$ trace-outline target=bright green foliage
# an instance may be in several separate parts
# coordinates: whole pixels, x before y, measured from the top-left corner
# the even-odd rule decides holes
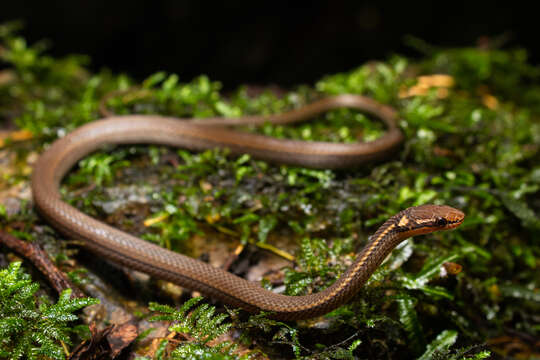
[[[474,347],[464,348],[451,351],[448,349],[457,341],[457,331],[445,330],[439,334],[433,342],[428,345],[425,353],[417,360],[465,360],[469,359],[474,360],[479,360],[489,358],[491,354],[488,350],[478,350]]]
[[[426,350],[422,356],[417,359],[420,360],[427,360],[432,359],[433,354],[436,352],[440,352],[448,350],[449,347],[454,344],[457,338],[457,331],[452,331],[446,330],[439,334],[433,342],[428,345]]]
[[[113,155],[99,153],[90,156],[80,161],[79,166],[81,167],[77,177],[73,176],[70,180],[74,183],[79,182],[84,183],[89,176],[94,179],[96,185],[100,186],[111,181],[116,170],[122,167],[127,167],[130,163],[126,160],[121,159],[126,156],[124,153],[116,153]]]
[[[183,304],[181,308],[177,310],[169,306],[150,302],[149,309],[160,314],[150,318],[150,321],[171,321],[172,325],[169,327],[169,331],[179,332],[187,335],[194,339],[178,346],[171,354],[170,359],[239,359],[248,359],[248,356],[237,356],[233,354],[237,346],[229,341],[223,341],[216,344],[209,345],[209,342],[213,341],[228,331],[233,324],[223,321],[227,318],[227,314],[215,314],[215,307],[205,304],[192,308],[203,298],[197,297],[189,300]],[[155,359],[162,359],[162,353],[158,352]],[[162,347],[166,346],[166,342],[162,342]]]
[[[0,86],[0,116],[12,117],[19,126],[33,131],[36,140],[27,147],[38,153],[43,145],[79,125],[97,118],[98,101],[111,90],[125,90],[134,85],[140,90],[111,98],[108,106],[119,114],[140,113],[185,117],[232,116],[281,113],[327,95],[350,93],[367,95],[394,107],[400,115],[399,126],[406,136],[402,148],[385,161],[342,171],[316,170],[270,164],[246,155],[235,157],[226,150],[208,150],[200,153],[154,146],[127,146],[100,152],[82,161],[66,180],[63,191],[68,201],[86,213],[109,220],[120,216],[128,206],[146,205],[147,213],[122,218],[113,225],[175,250],[189,253],[201,238],[216,238],[234,243],[280,244],[288,240],[291,252],[296,249],[296,263],[284,271],[284,293],[298,296],[323,290],[340,276],[379,225],[390,216],[407,207],[426,203],[449,204],[466,212],[465,223],[456,230],[411,239],[396,249],[353,300],[314,322],[287,324],[261,320],[235,323],[266,352],[280,344],[289,357],[334,358],[342,357],[413,358],[429,353],[442,359],[481,358],[487,353],[466,350],[513,329],[537,338],[540,334],[538,260],[540,256],[539,233],[540,149],[540,69],[527,63],[525,50],[485,49],[472,48],[438,49],[413,41],[426,56],[416,62],[397,56],[385,62],[372,62],[343,73],[326,76],[311,86],[302,87],[278,96],[268,91],[251,97],[246,87],[223,96],[220,83],[203,76],[190,80],[174,74],[158,73],[137,84],[125,76],[87,72],[84,57],[53,59],[45,54],[41,45],[29,46],[6,25],[0,28],[0,41],[5,50],[0,57],[16,77],[12,85]],[[307,141],[351,142],[376,139],[384,133],[384,126],[370,116],[348,109],[337,109],[305,123],[285,126],[266,124],[260,128],[243,127],[239,130]],[[444,73],[454,79],[455,86],[443,89],[432,88],[420,95],[402,96],[420,81],[418,77]],[[12,217],[0,216],[2,223],[15,222],[29,224],[18,236],[37,239],[34,224],[43,225],[26,206]],[[464,268],[457,276],[444,273],[445,262],[457,262]],[[147,218],[156,220],[149,227],[140,224]],[[9,177],[25,181],[28,174]]]
[[[457,87],[468,90],[483,86],[487,86],[495,93],[519,102],[523,101],[529,105],[534,105],[535,110],[540,110],[538,106],[540,93],[538,86],[529,86],[528,81],[538,79],[540,75],[540,70],[527,62],[527,53],[524,49],[504,50],[495,49],[485,50],[470,47],[464,48],[445,49],[432,47],[417,39],[412,39],[411,44],[428,56],[423,64],[428,72],[437,73],[449,73],[455,78]],[[520,88],[524,90],[518,94],[513,90]]]
[[[37,135],[53,139],[85,123],[95,119],[95,115],[98,105],[98,100],[103,94],[103,81],[110,80],[108,74],[92,75],[83,67],[88,63],[89,59],[84,56],[70,56],[60,59],[56,59],[44,54],[48,46],[44,41],[29,47],[24,38],[15,35],[14,31],[20,27],[17,23],[0,25],[0,40],[4,49],[0,54],[0,61],[9,65],[15,71],[18,81],[9,87],[9,92],[0,101],[0,105],[6,103],[5,108],[22,107],[23,111],[15,121],[22,128],[28,129]],[[126,78],[119,76],[108,86],[126,86]]]
[[[356,93],[368,95],[383,103],[390,103],[396,100],[400,84],[399,80],[403,73],[407,67],[407,60],[403,58],[398,57],[391,60],[389,64],[381,63],[375,63],[360,67],[349,73],[344,73],[328,76],[316,83],[316,88],[321,92],[334,95],[344,93]]]
[[[423,330],[421,325],[419,321],[415,306],[417,302],[415,298],[409,297],[404,297],[397,300],[400,320],[407,334],[408,339],[414,352],[419,353],[425,346],[425,342]]]
[[[431,296],[435,298],[440,297],[444,297],[450,300],[453,300],[453,295],[443,288],[438,286],[430,286],[429,282],[440,276],[441,269],[444,263],[456,261],[459,259],[460,255],[456,253],[434,256],[426,261],[422,269],[417,274],[405,274],[400,271],[401,278],[403,285],[406,289],[417,290],[423,291],[427,296]]]
[[[335,247],[329,247],[327,243],[322,239],[318,238],[313,239],[305,237],[301,241],[301,252],[299,258],[299,263],[304,271],[294,271],[291,269],[285,270],[285,283],[287,286],[287,295],[304,295],[309,288],[315,285],[322,290],[335,281],[335,274],[343,272],[344,268],[337,260],[334,266],[328,266],[328,259],[334,261],[343,253],[351,251],[352,247],[352,239],[343,239],[339,246]]]
[[[267,318],[267,314],[263,313],[251,316],[246,323],[240,324],[240,328],[249,331],[257,330],[261,331],[265,334],[270,333],[274,333],[270,343],[275,346],[282,345],[289,347],[295,359],[299,360],[318,359],[347,359],[352,360],[357,358],[353,352],[362,344],[362,340],[357,338],[357,332],[344,340],[330,346],[325,346],[322,344],[315,344],[315,349],[301,345],[298,329],[286,323]],[[273,349],[273,352],[279,356],[283,356],[285,352]],[[245,335],[249,332],[244,332]]]
[[[73,313],[87,306],[98,303],[97,299],[88,298],[76,299],[71,299],[71,289],[66,289],[61,293],[57,303],[51,304],[44,297],[37,301],[35,295],[39,288],[38,284],[31,281],[30,276],[22,271],[20,262],[12,262],[7,269],[0,270],[0,358],[13,359],[64,359],[65,355],[61,343],[71,344],[70,336],[76,332],[74,328],[70,328],[69,323],[77,320],[77,316]]]

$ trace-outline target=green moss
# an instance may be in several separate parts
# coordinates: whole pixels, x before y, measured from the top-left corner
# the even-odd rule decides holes
[[[174,309],[169,306],[155,303],[150,303],[149,308],[154,314],[149,321],[170,321],[171,325],[168,331],[182,333],[191,337],[190,341],[177,345],[168,358],[176,360],[185,359],[203,359],[246,360],[250,358],[250,354],[241,356],[236,354],[237,345],[228,341],[215,342],[217,339],[224,334],[231,328],[232,324],[224,321],[228,318],[226,314],[215,314],[215,307],[204,304],[194,307],[202,298],[199,297],[190,299],[178,310]],[[163,359],[162,352],[158,351],[154,359]],[[168,341],[164,341],[160,344],[164,349]]]
[[[175,74],[156,73],[140,83],[105,71],[94,75],[85,69],[85,57],[54,59],[45,54],[41,46],[30,46],[5,26],[0,28],[1,45],[6,49],[0,56],[15,75],[14,83],[0,86],[0,114],[16,114],[14,122],[36,134],[30,148],[40,151],[42,146],[83,123],[99,118],[97,111],[100,98],[111,90],[124,90],[134,85],[143,90],[112,98],[108,104],[116,113],[156,113],[182,117],[234,116],[277,113],[306,104],[321,96],[351,92],[367,95],[395,107],[401,116],[400,126],[407,138],[401,150],[387,161],[344,171],[316,170],[269,164],[246,156],[232,157],[227,150],[209,150],[198,154],[179,149],[134,146],[112,149],[87,157],[66,179],[63,190],[67,200],[87,213],[104,217],[122,189],[137,189],[137,195],[149,205],[151,219],[160,219],[147,228],[126,220],[122,226],[171,249],[189,252],[194,235],[217,234],[239,243],[272,241],[284,237],[297,245],[296,264],[285,271],[286,294],[304,294],[322,290],[344,271],[356,252],[383,221],[404,208],[425,203],[448,204],[464,210],[468,217],[459,229],[406,241],[376,272],[358,295],[348,304],[327,315],[321,325],[266,322],[259,327],[248,321],[235,320],[234,325],[265,350],[280,343],[288,357],[335,358],[366,354],[376,358],[407,358],[432,355],[450,359],[482,358],[482,350],[476,354],[456,350],[505,334],[505,329],[515,329],[539,337],[538,298],[539,219],[540,166],[538,155],[540,144],[540,88],[536,85],[540,69],[528,64],[524,50],[438,49],[424,46],[426,56],[418,62],[396,57],[385,62],[369,63],[351,71],[327,76],[315,83],[277,96],[269,91],[250,97],[245,87],[225,96],[220,93],[221,84],[203,76],[188,81]],[[277,137],[344,142],[375,139],[385,131],[378,121],[355,111],[344,109],[329,112],[305,124],[241,129]],[[404,97],[406,90],[419,84],[418,75],[449,74],[456,84],[450,88],[426,90],[424,94]],[[24,218],[31,238],[40,219],[23,214],[0,218],[5,226]],[[455,276],[443,273],[444,262],[458,262],[464,270]],[[131,202],[126,200],[117,207],[119,212]]]
[[[71,336],[85,330],[88,332],[87,327],[69,327],[69,323],[77,320],[77,316],[73,313],[89,305],[99,303],[97,299],[88,298],[76,299],[70,299],[71,289],[64,290],[60,295],[57,303],[51,303],[43,296],[37,303],[35,295],[39,288],[39,284],[31,281],[30,277],[22,271],[20,262],[12,262],[7,269],[0,270],[0,358],[10,359],[44,359],[48,358],[57,359],[65,359],[62,344],[71,344]]]

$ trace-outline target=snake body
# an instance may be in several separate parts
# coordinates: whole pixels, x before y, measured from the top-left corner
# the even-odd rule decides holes
[[[231,305],[240,307],[252,312],[268,311],[276,318],[287,320],[307,318],[323,314],[343,304],[354,295],[397,244],[411,236],[456,227],[463,221],[464,213],[448,206],[426,205],[406,209],[387,220],[370,239],[355,261],[335,283],[322,292],[303,296],[286,296],[268,291],[253,283],[205,263],[168,250],[137,238],[85,215],[62,200],[59,190],[61,179],[84,156],[109,144],[159,144],[197,150],[219,147],[226,147],[236,154],[248,153],[257,158],[274,162],[317,168],[344,168],[387,156],[396,150],[403,138],[396,124],[396,112],[391,108],[359,95],[342,95],[323,99],[295,110],[277,115],[234,118],[211,118],[198,121],[181,121],[175,118],[140,115],[115,116],[86,124],[53,143],[42,155],[36,163],[32,177],[32,190],[36,206],[44,217],[54,226],[69,236],[82,240],[89,250],[113,261],[195,290]],[[226,126],[242,124],[261,124],[266,121],[283,124],[306,120],[320,113],[340,107],[354,108],[376,115],[386,123],[388,129],[384,136],[372,142],[345,144],[295,141],[239,132]]]

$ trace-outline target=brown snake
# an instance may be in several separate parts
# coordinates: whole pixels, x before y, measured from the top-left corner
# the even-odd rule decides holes
[[[274,162],[317,168],[345,168],[386,156],[396,151],[403,137],[396,124],[397,115],[393,109],[368,98],[357,95],[341,95],[323,99],[295,110],[277,115],[234,118],[212,118],[199,121],[180,121],[174,118],[136,115],[115,116],[87,124],[53,143],[43,154],[36,163],[32,177],[32,189],[36,205],[45,218],[63,233],[78,239],[82,239],[86,247],[94,253],[124,265],[176,283],[227,303],[254,312],[261,310],[271,312],[273,317],[286,320],[309,318],[328,312],[349,300],[363,285],[391,251],[402,241],[412,236],[458,227],[465,218],[462,212],[447,206],[425,205],[406,209],[387,220],[375,233],[350,267],[327,289],[318,293],[302,296],[286,296],[268,291],[253,283],[205,263],[168,250],[130,235],[85,215],[62,200],[59,190],[61,179],[81,158],[107,144],[159,144],[197,150],[219,147],[229,148],[233,154],[250,154],[257,158]],[[260,124],[266,121],[282,124],[303,121],[323,112],[340,107],[347,107],[365,111],[379,117],[386,123],[388,130],[383,137],[371,142],[347,144],[295,141],[239,132],[225,126],[241,124]]]

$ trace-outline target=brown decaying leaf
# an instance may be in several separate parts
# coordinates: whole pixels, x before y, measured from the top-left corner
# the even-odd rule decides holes
[[[90,324],[91,338],[78,345],[71,354],[69,360],[110,359],[114,359],[126,348],[131,345],[138,335],[136,325],[129,322],[118,325],[111,325],[100,331],[98,331],[94,323]]]

